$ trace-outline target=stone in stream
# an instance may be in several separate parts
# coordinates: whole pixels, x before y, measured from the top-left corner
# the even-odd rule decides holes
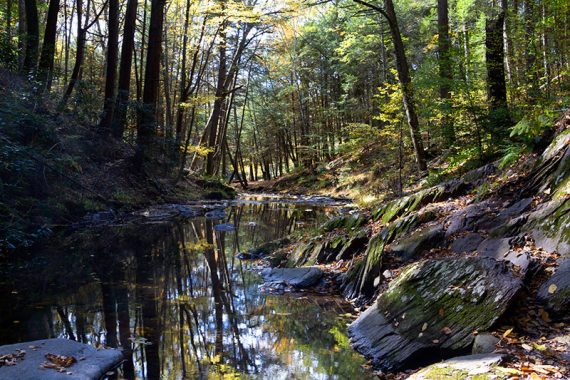
[[[96,349],[92,346],[65,339],[47,339],[8,345],[0,346],[0,356],[14,353],[18,349],[26,352],[21,360],[17,360],[16,365],[7,365],[0,367],[0,380],[35,380],[39,379],[46,380],[96,380],[104,377],[105,373],[117,367],[123,360],[123,354],[118,349]],[[51,354],[67,356],[73,356],[77,361],[62,372],[51,368],[42,368],[42,363],[46,362],[45,354]]]
[[[223,224],[219,224],[214,226],[214,230],[222,232],[227,232],[234,231],[236,230],[236,226],[234,224],[230,223],[225,223]]]
[[[223,219],[227,216],[226,215],[223,209],[217,209],[205,213],[205,217],[209,219]]]
[[[267,283],[278,284],[284,284],[299,288],[308,288],[317,284],[323,276],[323,271],[317,267],[301,267],[299,268],[265,268],[260,273],[263,279]]]
[[[504,374],[494,375],[494,368],[500,364],[503,359],[503,355],[499,354],[477,354],[472,355],[457,357],[435,364],[423,369],[407,378],[409,380],[430,380],[457,379],[466,380],[475,378],[479,379],[488,378],[484,375],[489,374],[489,378],[508,378]]]
[[[255,248],[251,249],[246,252],[242,252],[238,254],[238,258],[245,260],[259,259],[260,258],[271,254],[281,248],[291,243],[291,240],[288,238],[283,238],[281,239],[273,240],[263,244]]]
[[[506,263],[483,257],[463,257],[422,261],[407,266],[401,273],[377,299],[348,329],[354,348],[372,360],[374,365],[382,370],[393,371],[416,367],[469,349],[474,341],[473,331],[486,331],[504,313],[515,295],[521,287],[522,282]]]

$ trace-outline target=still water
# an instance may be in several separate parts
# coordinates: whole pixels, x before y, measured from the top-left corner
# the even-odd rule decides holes
[[[351,309],[340,297],[311,294],[267,295],[259,290],[260,279],[256,272],[258,263],[239,260],[236,254],[300,230],[315,227],[339,209],[335,206],[302,202],[283,202],[278,199],[254,200],[249,199],[229,203],[223,219],[197,218],[184,221],[92,228],[62,236],[57,243],[38,248],[27,257],[12,258],[0,264],[0,344],[55,337],[67,338],[98,346],[121,347],[127,359],[118,372],[123,379],[334,379],[367,378],[371,375],[362,367],[364,360],[349,347],[346,331],[347,319],[341,316]],[[230,222],[237,227],[235,231],[218,231],[214,226]]]

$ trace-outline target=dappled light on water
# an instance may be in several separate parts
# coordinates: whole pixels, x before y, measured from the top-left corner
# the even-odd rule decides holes
[[[38,249],[31,264],[16,263],[1,269],[3,295],[1,309],[8,311],[0,316],[0,344],[43,338],[61,337],[101,346],[122,347],[127,359],[118,372],[124,377],[155,379],[206,378],[345,379],[356,375],[365,377],[364,360],[351,349],[346,334],[346,320],[341,316],[351,309],[341,298],[311,294],[267,295],[259,291],[260,278],[254,270],[258,263],[238,260],[235,255],[303,228],[314,228],[336,209],[328,204],[279,203],[274,200],[270,202],[235,202],[228,208],[224,219],[197,218],[186,221],[131,225],[93,229],[61,236],[62,243]],[[232,223],[236,230],[216,229],[215,225]]]

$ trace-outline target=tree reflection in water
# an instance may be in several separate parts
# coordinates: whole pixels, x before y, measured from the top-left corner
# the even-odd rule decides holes
[[[6,318],[0,317],[0,333],[12,329],[9,335],[1,334],[0,343],[58,336],[98,345],[123,348],[126,360],[119,371],[124,378],[159,379],[243,377],[250,378],[343,378],[367,375],[362,368],[363,360],[351,350],[346,337],[345,320],[338,316],[346,312],[347,305],[337,298],[317,296],[269,296],[258,293],[259,278],[250,268],[253,264],[236,259],[236,254],[292,232],[301,222],[308,226],[316,226],[330,210],[322,208],[308,213],[306,205],[249,202],[231,206],[226,219],[215,221],[202,218],[178,223],[164,223],[99,229],[66,237],[64,246],[47,248],[41,252],[44,267],[39,271],[23,273],[6,269],[8,278],[3,285],[23,289],[11,314]],[[235,224],[239,229],[231,232],[216,232],[214,225],[222,222]],[[14,331],[14,317],[22,321]]]

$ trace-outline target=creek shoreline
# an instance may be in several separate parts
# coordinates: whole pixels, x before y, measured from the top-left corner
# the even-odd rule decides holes
[[[501,355],[497,362],[486,356],[474,359],[492,363],[483,374],[497,378],[523,373],[526,361],[532,363],[527,373],[547,373],[558,379],[566,376],[570,357],[570,345],[558,344],[569,336],[567,311],[570,304],[569,281],[565,280],[570,267],[567,233],[567,157],[570,150],[570,130],[566,129],[557,136],[543,154],[527,157],[518,167],[503,169],[494,164],[488,164],[454,179],[387,202],[371,210],[360,210],[331,219],[306,239],[278,249],[267,258],[271,266],[287,268],[319,267],[330,274],[345,299],[353,304],[359,315],[349,328],[352,346],[367,358],[382,378],[430,378],[430,372],[446,375],[444,369],[429,366],[441,359],[449,359],[465,353]],[[482,351],[471,347],[487,337],[492,343]],[[458,293],[446,293],[449,289],[464,289]],[[456,368],[466,379],[474,377]],[[450,314],[446,310],[452,307],[456,310]]]

